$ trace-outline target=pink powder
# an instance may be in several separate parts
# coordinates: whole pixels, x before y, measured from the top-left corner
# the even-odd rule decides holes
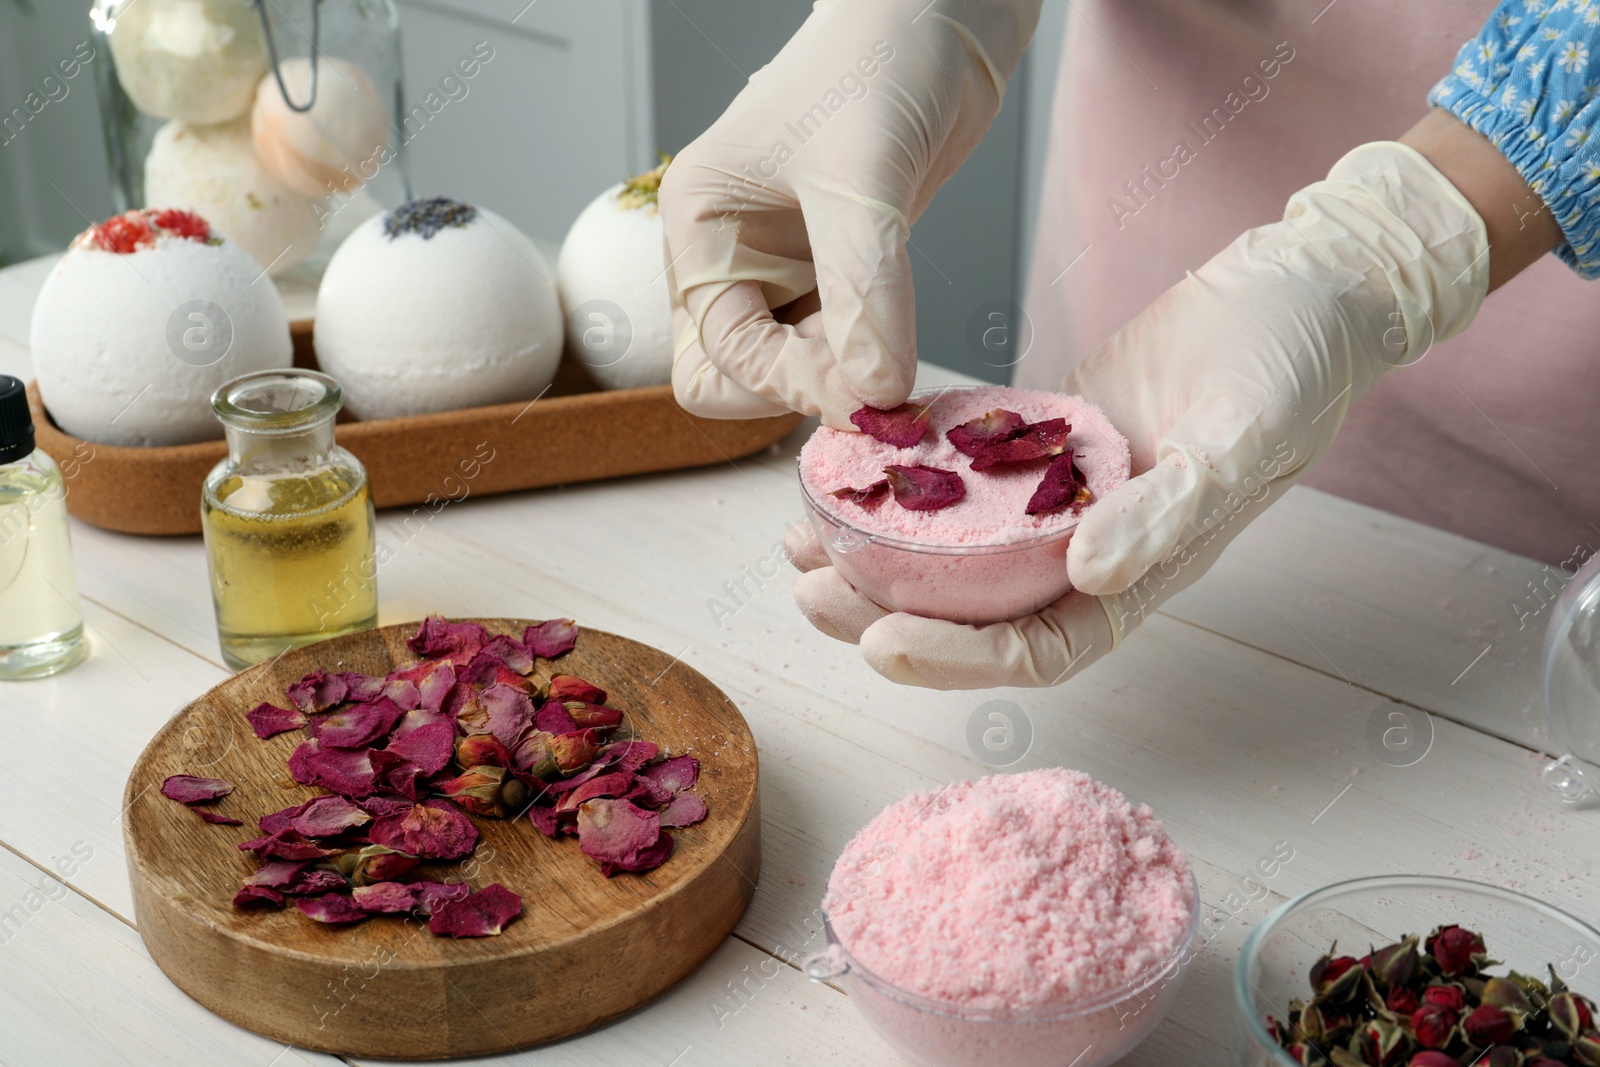
[[[944,435],[949,429],[996,409],[1014,410],[1030,423],[1060,416],[1073,426],[1068,441],[1095,501],[1128,480],[1130,461],[1127,442],[1093,404],[1077,396],[1000,387],[983,387],[926,394],[923,403],[933,396],[930,431],[917,446],[900,450],[863,434],[820,428],[800,451],[800,474],[812,522],[833,564],[856,589],[887,609],[980,625],[1025,616],[1055,601],[1070,590],[1065,563],[1067,543],[1081,515],[1069,509],[1030,517],[1024,509],[1044,474],[1044,462],[971,471],[970,458],[957,451]],[[836,488],[863,488],[881,479],[888,464],[931,466],[960,473],[967,492],[963,501],[939,511],[913,512],[888,499],[873,511],[831,495]]]
[[[833,935],[855,962],[851,993],[867,1017],[896,1046],[933,1065],[985,1062],[1060,1065],[1082,1054],[1078,1067],[1114,1062],[1158,1024],[1177,992],[1194,930],[1197,898],[1189,862],[1147,806],[1133,807],[1120,793],[1075,770],[1052,768],[955,783],[939,791],[913,795],[889,807],[857,834],[835,864],[824,906]],[[905,993],[934,1005],[907,1003]]]

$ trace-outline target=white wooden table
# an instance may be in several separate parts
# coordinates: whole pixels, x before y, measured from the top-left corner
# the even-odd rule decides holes
[[[938,694],[893,686],[867,669],[852,648],[821,637],[795,611],[779,549],[785,526],[801,517],[793,460],[804,431],[762,455],[709,469],[459,502],[407,533],[397,513],[379,513],[379,535],[395,553],[379,575],[381,623],[445,614],[572,617],[678,654],[730,693],[750,722],[762,752],[764,857],[760,890],[732,938],[691,978],[639,1012],[577,1039],[520,1053],[516,1062],[583,1065],[885,1064],[890,1058],[837,988],[810,982],[788,962],[821,946],[817,909],[834,856],[865,820],[909,791],[987,772],[965,740],[973,709],[996,697],[1016,702],[1034,727],[1032,749],[1012,770],[1059,764],[1081,769],[1152,806],[1195,861],[1205,903],[1236,916],[1197,960],[1168,1021],[1124,1062],[1142,1067],[1227,1063],[1230,971],[1247,929],[1286,897],[1348,876],[1401,871],[1454,874],[1517,887],[1589,918],[1599,913],[1600,810],[1563,807],[1538,781],[1549,747],[1537,682],[1544,613],[1519,630],[1528,581],[1546,577],[1543,565],[1307,489],[1295,489],[1241,537],[1215,571],[1152,619],[1116,654],[1058,690]],[[227,675],[218,655],[200,538],[144,539],[74,524],[73,535],[92,658],[58,678],[0,686],[0,1061],[6,1064],[331,1063],[336,1058],[279,1045],[217,1019],[179,992],[150,961],[135,930],[118,819],[123,782],[142,746],[176,709]],[[0,371],[28,378],[27,316],[40,267],[0,271]],[[1394,711],[1433,726],[1433,746],[1417,764],[1397,768],[1378,759],[1368,741],[1369,721]],[[1295,854],[1261,900],[1239,904],[1254,863],[1285,841]],[[733,615],[711,609],[731,581],[747,590]],[[951,375],[926,367],[924,385]]]

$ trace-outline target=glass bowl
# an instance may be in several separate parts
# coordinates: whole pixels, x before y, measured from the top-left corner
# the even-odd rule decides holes
[[[807,488],[802,472],[799,481],[808,519],[831,562],[854,589],[888,610],[979,626],[1019,618],[1043,609],[1070,591],[1065,556],[1075,525],[1022,540],[982,545],[937,545],[899,539],[865,530],[838,515],[825,499],[820,499]],[[943,394],[973,391],[982,387],[927,389],[912,394],[910,400],[927,402]]]
[[[1295,1061],[1272,1040],[1262,1022],[1265,1014],[1285,1019],[1290,999],[1310,997],[1309,967],[1337,941],[1343,951],[1360,956],[1370,947],[1395,943],[1408,933],[1424,937],[1439,925],[1459,924],[1482,934],[1490,957],[1503,962],[1492,974],[1512,969],[1534,976],[1546,976],[1548,965],[1577,992],[1592,996],[1600,989],[1600,930],[1558,909],[1511,890],[1460,879],[1419,875],[1391,875],[1348,880],[1306,893],[1277,908],[1254,929],[1245,942],[1235,969],[1233,1063],[1237,1067],[1295,1067]]]
[[[807,976],[819,981],[843,978],[851,1000],[877,1034],[912,1063],[928,1067],[970,1067],[975,1064],[1002,1064],[1006,1067],[1104,1067],[1124,1057],[1164,1019],[1181,987],[1198,927],[1200,908],[1198,886],[1191,875],[1192,917],[1178,944],[1160,961],[1129,982],[1082,1002],[1014,1011],[978,1010],[927,998],[901,988],[870,972],[840,943],[826,915],[823,924],[829,948],[805,961]]]

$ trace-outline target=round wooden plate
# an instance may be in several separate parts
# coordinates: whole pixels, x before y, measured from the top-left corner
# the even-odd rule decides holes
[[[754,894],[760,859],[756,745],[734,703],[701,674],[655,649],[609,633],[582,629],[575,649],[557,661],[537,660],[535,674],[573,673],[596,682],[627,715],[616,736],[634,736],[701,759],[699,785],[710,815],[697,826],[675,830],[676,853],[656,871],[605,878],[573,838],[547,839],[526,820],[475,819],[483,839],[467,861],[419,868],[418,875],[482,886],[498,882],[521,895],[524,913],[497,937],[465,940],[432,937],[422,922],[383,917],[344,927],[324,926],[289,907],[280,912],[237,912],[230,899],[257,864],[235,845],[257,834],[256,818],[321,792],[292,782],[285,762],[303,736],[297,731],[258,741],[243,716],[261,700],[284,704],[284,688],[316,667],[381,675],[412,658],[403,643],[418,627],[413,623],[350,635],[300,649],[224,681],[176,715],[142,752],[126,787],[123,826],[138,929],[157,964],[187,994],[224,1018],[275,1039],[312,1049],[383,1058],[434,1058],[500,1052],[574,1034],[620,1015],[668,989],[713,952],[733,928]],[[165,777],[181,773],[228,779],[237,789],[213,809],[246,821],[240,828],[208,824],[158,791]],[[490,632],[520,635],[528,620],[481,619]]]

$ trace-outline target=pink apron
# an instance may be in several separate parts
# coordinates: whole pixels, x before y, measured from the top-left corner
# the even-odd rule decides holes
[[[1277,220],[1290,193],[1320,178],[1345,151],[1362,142],[1396,138],[1424,114],[1428,89],[1448,69],[1459,46],[1477,33],[1490,6],[1465,0],[1308,0],[1076,0],[1070,16],[1052,119],[1053,130],[1026,306],[1034,326],[1034,348],[1016,367],[1015,385],[1047,388],[1159,294],[1246,229]],[[1593,456],[1600,394],[1600,294],[1551,255],[1489,297],[1473,325],[1411,366],[1389,373],[1355,405],[1327,459],[1306,478],[1309,485],[1550,563],[1585,559],[1600,548],[1600,462]]]

